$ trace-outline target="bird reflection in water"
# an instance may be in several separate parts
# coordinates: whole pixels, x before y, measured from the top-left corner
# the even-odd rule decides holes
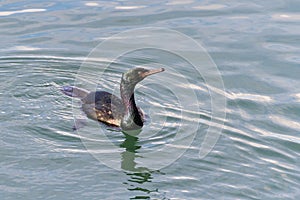
[[[120,147],[125,149],[125,151],[121,153],[122,160],[121,162],[121,166],[124,171],[129,178],[128,179],[124,184],[127,186],[129,191],[140,192],[144,193],[144,195],[139,195],[129,199],[150,199],[150,193],[155,195],[155,196],[159,195],[159,193],[158,188],[154,188],[148,189],[149,185],[145,183],[151,183],[153,179],[153,174],[162,174],[161,172],[157,171],[152,171],[149,169],[145,167],[136,167],[137,163],[135,162],[135,158],[139,156],[137,154],[139,149],[142,147],[138,144],[138,137],[134,136],[139,134],[140,130],[136,130],[135,133],[130,132],[130,135],[124,132],[125,138],[124,142],[120,145]]]

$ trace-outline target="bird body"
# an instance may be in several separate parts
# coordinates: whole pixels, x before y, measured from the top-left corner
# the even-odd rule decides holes
[[[134,90],[137,83],[141,81],[146,77],[150,75],[164,71],[164,68],[149,70],[142,68],[134,68],[123,74],[121,79],[120,88],[121,98],[118,97],[108,92],[104,91],[89,92],[83,89],[77,87],[69,86],[63,86],[61,91],[68,96],[80,98],[82,102],[82,108],[83,110],[89,118],[96,120],[111,126],[115,126],[120,127],[124,130],[135,130],[139,129],[143,126],[144,120],[144,115],[141,109],[136,106],[134,95]]]

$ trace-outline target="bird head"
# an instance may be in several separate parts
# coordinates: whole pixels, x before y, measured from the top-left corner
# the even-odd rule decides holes
[[[134,68],[128,71],[123,74],[122,79],[125,83],[128,83],[136,85],[137,83],[141,81],[145,78],[149,76],[157,73],[165,71],[164,70],[164,68],[153,69],[149,70],[144,68],[140,68]]]

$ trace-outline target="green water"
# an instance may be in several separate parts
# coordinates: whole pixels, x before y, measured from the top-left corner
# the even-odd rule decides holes
[[[300,169],[300,128],[299,51],[299,1],[255,1],[247,2],[233,1],[229,2],[209,1],[168,1],[136,2],[119,1],[93,2],[84,1],[42,2],[30,0],[26,2],[1,1],[0,6],[0,100],[1,104],[0,119],[0,199],[212,199],[300,199]],[[166,71],[143,81],[138,87],[136,93],[137,104],[146,112],[146,123],[138,138],[128,136],[86,118],[80,109],[80,102],[63,95],[58,88],[64,85],[77,85],[84,88],[98,88],[119,95],[118,90],[121,74],[137,64],[151,68],[165,66]],[[98,44],[123,31],[148,27],[161,27],[177,31],[201,43],[218,68],[225,90],[211,86],[204,72],[198,74],[187,59],[164,49],[140,49],[120,55],[111,63],[107,56],[110,50],[114,54],[122,46],[130,46],[147,35],[129,35],[127,40],[118,40],[111,49],[91,60],[87,59]],[[211,152],[203,158],[199,158],[199,153],[209,127],[223,127],[222,132]],[[226,119],[212,118],[213,108],[212,93],[218,94],[226,100]],[[184,41],[161,39],[161,45],[181,47]],[[77,132],[72,130],[74,119],[84,120],[87,125]],[[192,47],[182,46],[183,55],[198,55]],[[97,73],[107,67],[103,76],[99,77]],[[185,143],[186,139],[191,139],[191,143]],[[197,132],[191,132],[196,127]]]

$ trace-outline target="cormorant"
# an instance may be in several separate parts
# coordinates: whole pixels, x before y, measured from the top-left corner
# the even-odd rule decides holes
[[[142,128],[144,121],[144,115],[141,109],[136,106],[134,95],[134,90],[136,85],[146,77],[153,74],[159,73],[164,71],[164,68],[161,68],[149,70],[144,68],[135,68],[130,70],[123,74],[121,79],[120,88],[121,99],[114,95],[108,92],[103,91],[89,92],[83,89],[71,86],[63,86],[61,89],[62,92],[68,96],[80,98],[82,102],[82,108],[88,117],[99,121],[111,126],[121,127],[122,130],[137,130]]]

